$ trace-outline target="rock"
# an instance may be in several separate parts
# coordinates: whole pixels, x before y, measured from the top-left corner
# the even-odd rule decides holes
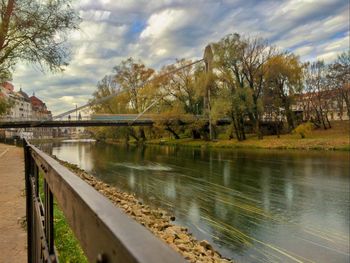
[[[198,243],[207,250],[211,250],[212,251],[213,250],[212,246],[207,242],[209,241],[203,240]]]
[[[150,213],[151,212],[147,209],[142,209],[141,212],[146,215],[149,215]]]
[[[194,248],[196,252],[197,250],[197,252],[202,255],[206,255],[205,254],[206,251],[204,247],[200,245],[196,245]]]
[[[174,242],[174,238],[170,236],[169,235],[166,239],[165,237],[165,241],[169,244]]]
[[[168,236],[169,235],[173,236],[175,238],[176,233],[173,228],[173,226],[169,227],[165,230],[165,232]]]
[[[177,247],[182,251],[189,251],[189,248],[184,244],[178,244]]]

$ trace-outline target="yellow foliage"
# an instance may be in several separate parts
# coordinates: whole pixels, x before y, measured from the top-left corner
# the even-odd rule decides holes
[[[302,137],[300,138],[304,138],[308,135],[311,134],[313,128],[313,124],[309,122],[301,124],[299,126],[295,128],[293,132],[298,134]]]

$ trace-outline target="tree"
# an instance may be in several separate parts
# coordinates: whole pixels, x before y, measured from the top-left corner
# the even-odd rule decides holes
[[[155,97],[157,92],[157,86],[149,82],[152,78],[154,74],[154,70],[145,66],[141,61],[136,61],[132,58],[122,61],[119,65],[114,67],[115,74],[114,77],[115,82],[119,85],[121,90],[125,91],[127,102],[126,108],[132,113],[141,113],[151,104]],[[144,128],[140,126],[139,131],[139,135],[142,140],[146,139]],[[133,133],[129,134],[137,138]]]
[[[164,77],[160,79],[159,84],[161,88],[162,98],[163,96],[162,102],[164,106],[176,109],[177,113],[171,110],[171,115],[176,116],[186,115],[186,121],[192,124],[187,126],[191,131],[192,136],[194,139],[198,139],[202,136],[207,137],[208,131],[208,123],[199,116],[203,114],[203,94],[201,89],[202,75],[205,69],[192,66],[181,69],[173,74],[168,74]],[[182,67],[191,63],[193,61],[187,61],[183,59],[178,61],[175,65],[164,67],[160,73],[161,74],[172,71],[179,67]]]
[[[2,97],[1,96],[1,92],[0,95],[0,116],[4,115],[6,112],[7,114],[7,112],[12,105],[11,103]]]
[[[154,127],[155,125],[155,128],[159,130],[159,131],[164,130],[168,132],[176,139],[180,139],[179,133],[182,131],[182,124],[184,124],[182,120],[184,116],[182,110],[175,107],[174,107],[167,109],[163,108],[162,112],[154,116],[155,122]]]
[[[113,94],[117,91],[117,86],[113,76],[109,75],[106,75],[102,80],[98,82],[97,86],[97,90],[93,93],[93,98],[90,102],[94,105],[90,108],[92,109],[94,113],[120,113],[118,107],[115,106],[119,105],[120,96],[117,96],[110,99],[101,103],[95,103],[95,101]]]
[[[212,117],[215,121],[226,117],[230,118],[232,125],[232,130],[235,134],[237,140],[241,141],[246,139],[245,128],[245,120],[248,116],[248,112],[253,108],[253,104],[251,90],[246,87],[237,89],[230,85],[229,86],[229,82],[223,82],[217,95],[213,100]],[[234,137],[232,133],[230,135],[230,139]]]
[[[259,38],[246,38],[242,37],[238,34],[230,34],[219,41],[218,43],[214,44],[214,57],[216,66],[219,70],[221,78],[234,90],[249,88],[253,104],[251,109],[249,107],[248,116],[255,128],[257,134],[260,139],[262,138],[262,134],[260,130],[260,124],[263,107],[261,98],[262,98],[264,88],[266,84],[265,78],[266,70],[266,63],[274,53],[274,49],[264,40]],[[245,90],[242,94],[248,94]],[[243,118],[241,115],[239,118]]]
[[[11,78],[11,72],[18,61],[26,61],[32,63],[37,63],[43,68],[47,67],[52,71],[61,70],[63,66],[66,66],[69,58],[68,47],[65,43],[68,31],[78,28],[79,18],[77,14],[72,7],[69,0],[3,0],[0,4],[0,77],[4,80]]]
[[[305,70],[305,82],[306,96],[305,96],[308,101],[308,103],[311,107],[313,113],[310,117],[313,119],[311,121],[318,127],[323,126],[324,130],[332,127],[328,118],[328,113],[330,106],[331,101],[330,98],[330,88],[327,82],[326,73],[327,75],[327,67],[323,61],[316,61],[308,64]]]
[[[275,108],[279,108],[280,104],[284,108],[287,121],[290,132],[295,128],[295,117],[292,111],[291,107],[293,100],[293,95],[296,93],[300,93],[302,88],[302,84],[303,66],[300,62],[298,57],[293,54],[283,53],[272,56],[268,61],[266,66],[267,70],[266,74],[267,88],[270,88],[272,92],[271,92],[270,96],[272,95],[274,99]]]
[[[350,60],[350,50],[347,51],[340,54],[334,63],[330,64],[327,77],[329,81],[329,85],[331,85],[337,92],[338,105],[341,116],[342,117],[343,106],[343,102],[345,102],[347,114],[350,118]]]

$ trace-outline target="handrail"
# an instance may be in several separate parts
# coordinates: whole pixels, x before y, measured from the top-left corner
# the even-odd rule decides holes
[[[46,262],[58,262],[54,248],[53,227],[53,197],[57,202],[90,262],[110,263],[117,262],[134,263],[138,262],[147,263],[160,263],[167,262],[171,263],[186,262],[183,258],[145,228],[130,218],[120,209],[116,207],[105,197],[88,184],[51,157],[29,143],[25,139],[24,143],[25,155],[28,235],[28,262],[41,262],[41,258]],[[38,173],[40,169],[44,176],[45,200],[45,209],[42,204],[38,192]]]

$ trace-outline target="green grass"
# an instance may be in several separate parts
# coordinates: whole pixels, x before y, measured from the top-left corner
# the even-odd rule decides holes
[[[54,200],[54,226],[55,244],[58,254],[58,258],[60,262],[89,263],[84,253],[79,244],[79,241],[75,238],[74,234],[68,224],[64,215],[62,211],[58,206],[57,202]],[[44,200],[43,181],[43,176],[44,175],[40,174],[39,179],[39,190],[41,199]]]
[[[178,139],[178,140],[167,138],[146,141],[146,144],[171,145],[176,146],[203,147],[226,148],[252,148],[275,149],[291,149],[314,150],[337,150],[350,151],[349,134],[350,134],[349,121],[345,121],[343,122],[336,122],[332,123],[333,128],[326,130],[320,129],[314,130],[303,139],[297,134],[288,134],[282,135],[278,139],[276,135],[272,136],[265,136],[264,139],[260,140],[254,135],[248,135],[246,140],[241,142],[234,139],[230,140],[222,136],[219,136],[220,139],[213,141],[194,140],[190,138]]]

